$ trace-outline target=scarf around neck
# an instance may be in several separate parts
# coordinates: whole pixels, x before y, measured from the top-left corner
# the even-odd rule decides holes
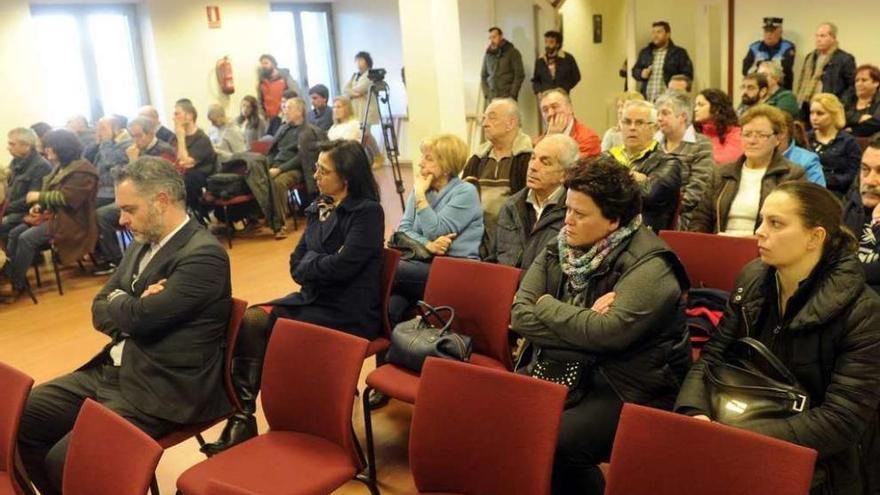
[[[587,250],[569,246],[565,238],[564,230],[560,231],[558,235],[559,258],[563,273],[568,277],[568,282],[572,291],[581,292],[586,288],[589,279],[596,271],[611,252],[623,242],[631,237],[642,224],[642,215],[637,215],[626,225],[617,229],[609,235],[599,241]]]
[[[798,103],[802,105],[810,101],[813,96],[823,90],[822,85],[822,79],[825,67],[837,50],[836,44],[825,56],[817,66],[816,61],[821,58],[817,50],[806,57],[804,65],[801,72],[801,82],[796,96]]]

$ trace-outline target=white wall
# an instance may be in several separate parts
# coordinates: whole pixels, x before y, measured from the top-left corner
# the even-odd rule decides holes
[[[573,55],[578,62],[582,77],[581,81],[574,89],[571,95],[578,119],[585,123],[601,134],[611,123],[609,113],[616,95],[623,90],[624,80],[618,75],[618,70],[626,56],[626,29],[622,28],[625,22],[626,12],[625,3],[618,0],[568,0],[561,10],[564,26],[564,49]],[[593,17],[596,13],[603,16],[603,41],[597,44],[593,42]]]

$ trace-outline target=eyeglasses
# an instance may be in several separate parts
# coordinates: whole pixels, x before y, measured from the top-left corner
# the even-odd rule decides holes
[[[747,139],[755,139],[761,141],[765,141],[772,137],[776,135],[775,133],[765,133],[754,131],[742,132],[742,138]]]
[[[328,176],[332,175],[335,171],[322,167],[316,163],[316,170],[315,175],[318,176]]]
[[[654,123],[648,121],[642,120],[638,120],[622,119],[619,124],[624,127],[634,127],[639,128]]]

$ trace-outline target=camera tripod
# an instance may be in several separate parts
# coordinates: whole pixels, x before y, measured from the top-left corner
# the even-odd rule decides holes
[[[391,111],[388,86],[384,79],[372,81],[368,95],[361,126],[361,144],[366,147],[369,129],[368,118],[371,106],[375,96],[377,104],[377,109],[379,116],[379,121],[382,131],[383,143],[386,155],[391,165],[396,191],[399,197],[401,209],[405,210],[404,186],[400,167],[398,142]]]

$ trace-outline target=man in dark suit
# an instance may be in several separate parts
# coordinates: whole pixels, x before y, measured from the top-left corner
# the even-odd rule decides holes
[[[126,252],[117,271],[94,299],[92,309],[94,327],[111,338],[111,342],[84,367],[35,388],[29,397],[21,422],[18,444],[26,472],[43,495],[60,493],[62,470],[72,428],[84,399],[92,398],[133,423],[154,438],[184,426],[228,415],[230,407],[223,388],[223,346],[231,306],[230,269],[227,254],[214,237],[185,215],[185,185],[172,164],[160,158],[144,156],[115,172],[116,201],[121,210],[120,223],[132,231],[135,241]]]

